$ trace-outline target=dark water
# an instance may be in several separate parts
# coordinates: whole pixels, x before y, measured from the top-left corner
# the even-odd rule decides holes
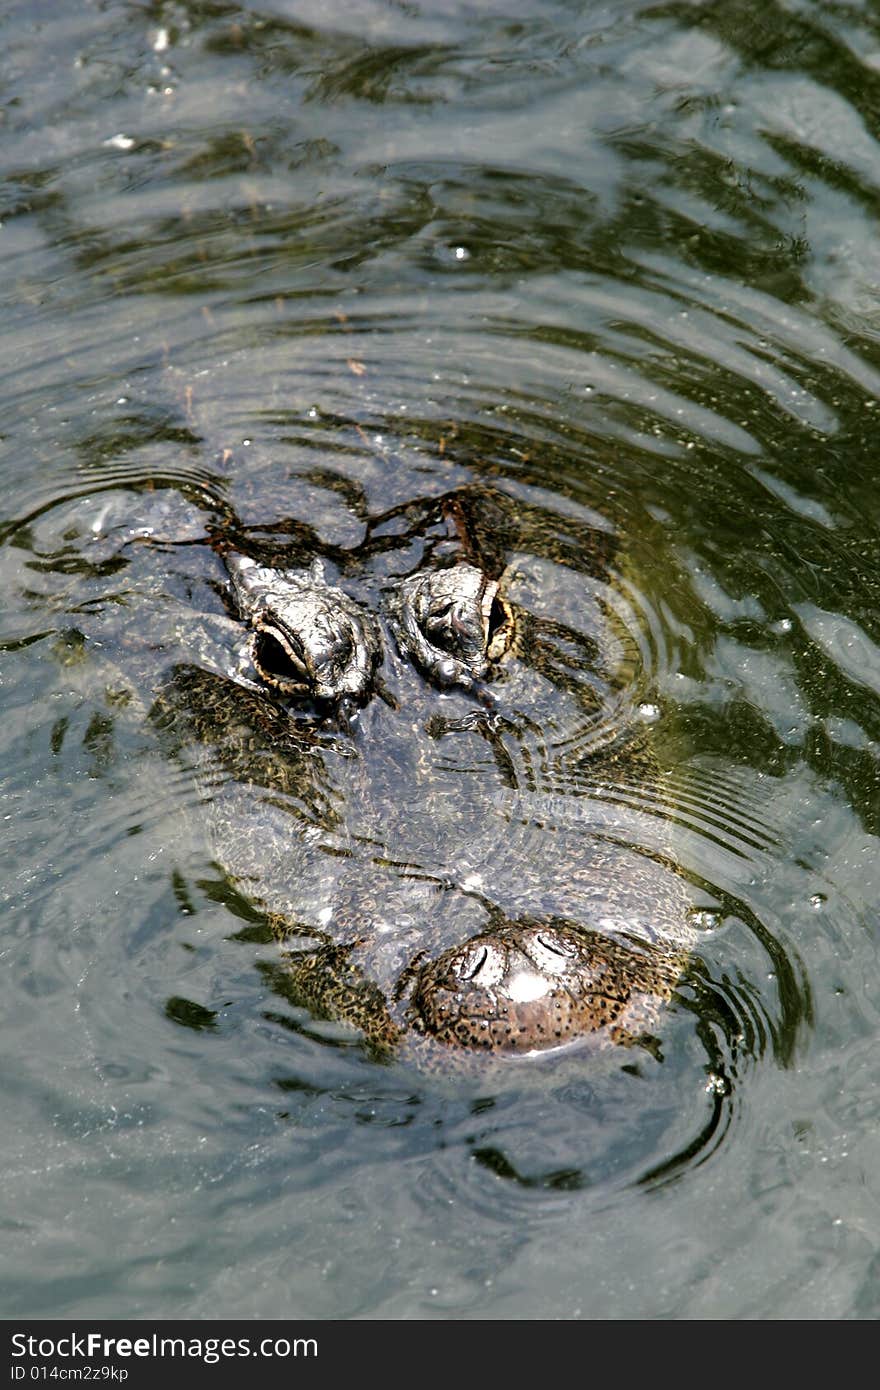
[[[880,497],[875,456],[880,394],[880,20],[871,4],[284,4],[26,4],[0,12],[2,624],[3,962],[3,1316],[869,1318],[880,1314],[877,900],[880,887]],[[149,711],[155,683],[223,617],[222,568],[203,538],[220,521],[287,556],[318,545],[368,600],[426,539],[403,537],[414,510],[475,486],[501,494],[558,541],[552,559],[526,536],[513,556],[536,613],[588,649],[600,610],[626,635],[614,696],[578,723],[557,680],[558,707],[506,745],[515,771],[490,802],[504,832],[452,889],[479,873],[517,908],[517,864],[545,863],[548,895],[573,871],[581,826],[601,824],[676,867],[698,938],[691,965],[662,1021],[660,1055],[627,1051],[487,1076],[438,1078],[376,1059],[279,993],[274,953],[218,860],[204,791],[168,753]],[[575,795],[602,720],[649,725],[662,781],[629,797]],[[469,769],[481,790],[498,769],[488,754]]]

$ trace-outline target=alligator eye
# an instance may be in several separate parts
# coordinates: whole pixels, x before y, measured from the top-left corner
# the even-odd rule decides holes
[[[487,632],[485,644],[486,653],[490,661],[496,662],[505,654],[512,644],[514,631],[512,614],[507,605],[496,596],[492,600],[487,619]]]
[[[492,642],[498,633],[508,625],[508,614],[504,605],[495,596],[490,609],[488,623],[488,641]]]
[[[349,662],[356,648],[356,642],[353,633],[347,629],[341,628],[335,632],[329,634],[326,642],[325,657],[326,661],[332,661],[339,665]]]
[[[428,615],[424,620],[423,629],[426,637],[430,638],[435,647],[448,647],[454,624],[453,602],[449,601],[443,608]]]
[[[308,679],[308,671],[304,654],[298,644],[289,637],[283,637],[268,629],[263,629],[255,633],[253,650],[254,663],[261,674],[281,680],[286,680],[298,683]]]
[[[471,605],[458,597],[448,601],[440,608],[426,617],[423,627],[424,634],[437,649],[452,652],[461,647],[478,643],[481,635],[476,616]]]

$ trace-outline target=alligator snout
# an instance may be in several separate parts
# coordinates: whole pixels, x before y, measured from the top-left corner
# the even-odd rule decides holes
[[[646,994],[669,993],[669,971],[648,953],[628,947],[601,934],[562,923],[525,923],[510,923],[491,930],[443,953],[418,971],[410,1002],[414,1027],[441,1042],[496,1053],[523,1053],[558,1047],[623,1022],[629,1004]]]

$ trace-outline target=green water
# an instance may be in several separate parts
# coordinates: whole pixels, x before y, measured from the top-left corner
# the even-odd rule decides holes
[[[2,1316],[425,1318],[875,1318],[880,1310],[877,1062],[880,784],[880,493],[874,454],[880,398],[880,21],[870,4],[301,4],[5,4],[0,15],[0,412],[2,919]],[[540,616],[590,640],[583,575],[615,610],[635,650],[616,712],[649,723],[665,781],[655,804],[576,806],[569,783],[525,774],[529,741],[508,740],[515,780],[491,802],[510,834],[478,868],[499,902],[520,909],[515,862],[546,863],[546,902],[556,904],[581,824],[620,822],[647,853],[674,854],[700,943],[662,1027],[662,1057],[631,1052],[490,1078],[430,1077],[374,1057],[285,998],[245,887],[229,883],[201,786],[167,752],[148,711],[157,684],[203,622],[224,617],[222,566],[202,540],[217,524],[290,557],[317,546],[367,602],[428,535],[397,543],[420,507],[475,485],[501,493],[558,540],[554,564],[526,543],[514,554]],[[374,805],[394,795],[393,760],[372,767]],[[613,554],[597,579],[589,555],[606,534]],[[362,717],[362,740],[388,712],[376,701]]]

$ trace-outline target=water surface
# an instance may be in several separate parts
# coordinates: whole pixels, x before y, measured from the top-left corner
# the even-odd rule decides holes
[[[870,4],[394,4],[136,5],[106,4],[8,4],[0,18],[0,235],[4,334],[0,355],[3,881],[4,1316],[432,1318],[871,1318],[879,1314],[877,1069],[880,782],[880,502],[874,457],[879,387],[880,24]],[[200,660],[226,628],[222,565],[204,539],[220,525],[289,561],[317,547],[367,602],[438,538],[412,518],[474,488],[504,497],[555,543],[522,542],[508,554],[560,672],[538,717],[511,722],[494,758],[485,738],[442,739],[449,789],[490,778],[499,834],[477,864],[448,859],[425,832],[417,854],[439,897],[476,914],[473,874],[514,910],[541,888],[558,905],[584,829],[608,828],[664,865],[686,892],[698,946],[660,1027],[663,1045],[478,1077],[434,1077],[372,1055],[286,998],[253,902],[220,861],[204,784],[169,753],[149,707],[174,661]],[[661,779],[652,787],[585,792],[601,730],[641,720],[650,731]],[[402,763],[380,758],[388,706],[374,701],[358,725],[372,812],[391,794]],[[614,671],[588,677],[582,654],[605,647],[597,615],[617,633]],[[516,711],[535,714],[529,681],[498,688]]]

